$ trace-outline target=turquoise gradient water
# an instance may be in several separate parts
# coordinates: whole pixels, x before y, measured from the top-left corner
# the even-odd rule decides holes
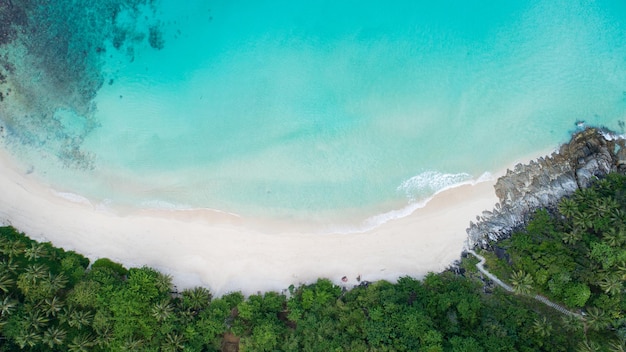
[[[443,188],[497,171],[519,158],[557,146],[568,139],[578,120],[619,130],[618,122],[626,119],[626,4],[622,1],[391,1],[319,1],[306,3],[290,1],[159,1],[156,15],[163,33],[164,49],[155,50],[145,43],[128,50],[115,50],[111,42],[106,43],[107,53],[101,69],[106,79],[94,98],[97,127],[86,134],[80,147],[93,156],[93,170],[60,167],[54,160],[31,157],[36,170],[60,190],[75,192],[98,202],[145,207],[213,208],[245,215],[332,222],[346,214],[362,219],[422,200]],[[84,120],[68,112],[56,111],[66,129],[84,130]]]

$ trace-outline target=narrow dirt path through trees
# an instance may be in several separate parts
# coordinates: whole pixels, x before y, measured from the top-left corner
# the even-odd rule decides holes
[[[483,267],[486,260],[484,257],[478,254],[472,249],[467,249],[467,252],[471,254],[475,257],[480,260],[476,265],[477,269],[498,285],[507,291],[516,294],[513,288],[502,281]],[[580,314],[570,311],[564,307],[553,302],[549,300],[545,297],[540,295],[535,295],[533,298],[554,309],[565,315],[570,315],[582,318]]]

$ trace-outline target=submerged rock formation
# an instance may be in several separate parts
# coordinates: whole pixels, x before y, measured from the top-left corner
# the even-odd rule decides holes
[[[164,41],[155,0],[57,0],[53,1],[17,0],[0,0],[0,127],[4,130],[0,142],[17,153],[23,145],[37,149],[38,153],[57,158],[64,166],[85,169],[91,168],[93,156],[83,150],[83,139],[100,124],[95,115],[96,107],[94,98],[106,80],[112,81],[116,72],[105,68],[105,62],[115,57],[125,58],[131,63],[134,59],[135,47],[145,46],[145,38],[149,36],[149,44],[163,49]]]
[[[573,135],[569,143],[562,145],[558,151],[549,156],[542,157],[525,165],[519,164],[499,178],[495,186],[495,191],[500,201],[493,211],[484,211],[482,215],[477,217],[478,223],[471,222],[467,230],[470,249],[476,246],[487,248],[490,241],[496,241],[510,236],[513,230],[525,225],[532,213],[539,208],[555,208],[561,198],[572,195],[576,190],[588,187],[593,181],[606,175],[611,172],[626,172],[626,148],[624,139],[616,138],[612,133],[595,128],[589,128]]]

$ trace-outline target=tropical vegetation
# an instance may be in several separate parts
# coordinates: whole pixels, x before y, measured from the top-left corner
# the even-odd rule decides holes
[[[500,254],[486,253],[490,270],[508,281],[515,288],[516,294],[505,292],[481,276],[474,266],[476,260],[468,257],[441,274],[430,274],[421,280],[405,277],[396,282],[363,282],[349,291],[323,278],[312,284],[291,287],[284,293],[270,292],[244,297],[239,291],[215,298],[208,289],[199,287],[178,291],[172,284],[172,278],[151,268],[126,268],[105,258],[91,262],[80,254],[34,241],[10,227],[0,228],[0,351],[404,351],[623,351],[626,334],[624,285],[626,271],[626,176],[613,175],[563,201],[555,209],[538,211],[525,228],[513,234],[510,239],[497,243]],[[583,314],[583,318],[563,314],[534,300],[529,295],[540,293]]]
[[[536,212],[525,228],[515,232],[509,239],[496,243],[498,255],[488,254],[490,270],[503,278],[507,278],[517,292],[527,294],[541,294],[582,314],[584,318],[574,331],[582,333],[588,346],[603,338],[613,339],[613,343],[623,349],[626,331],[626,175],[611,174],[606,178],[598,181],[591,187],[577,192],[571,197],[562,199],[555,209],[542,209]]]

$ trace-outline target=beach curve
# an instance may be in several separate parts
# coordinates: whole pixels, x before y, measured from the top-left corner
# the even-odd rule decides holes
[[[292,224],[261,224],[259,219],[252,222],[228,214],[210,211],[181,211],[143,210],[128,214],[118,214],[82,201],[78,202],[67,196],[60,195],[20,168],[3,149],[0,156],[0,218],[32,238],[82,253],[91,259],[106,257],[129,266],[150,266],[171,275],[179,289],[201,285],[208,287],[217,295],[235,291],[251,294],[260,291],[280,291],[292,284],[310,283],[323,276],[347,287],[358,284],[357,279],[371,281],[383,279],[393,281],[402,276],[422,277],[429,272],[441,271],[457,260],[464,247],[468,223],[483,209],[491,209],[498,200],[493,190],[496,177],[473,184],[465,184],[440,192],[425,205],[406,217],[391,220],[377,227],[361,233],[310,233]]]

